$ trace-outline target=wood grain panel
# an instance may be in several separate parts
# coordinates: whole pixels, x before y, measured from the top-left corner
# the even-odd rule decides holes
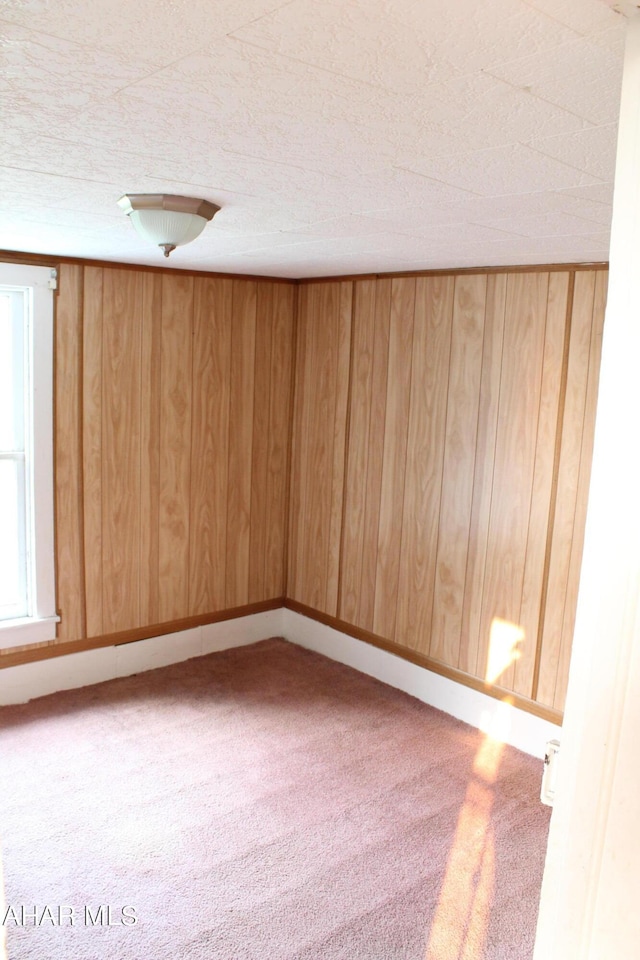
[[[570,272],[533,271],[391,280],[356,280],[348,415],[349,439],[346,461],[339,618],[485,681],[491,649],[503,658],[492,681],[529,699],[538,661],[540,610],[546,587],[548,533],[556,464],[558,413],[561,401]],[[337,536],[329,520],[330,463],[334,454],[337,407],[331,403],[338,362],[332,346],[331,320],[338,308],[329,282],[301,289],[292,471],[292,597],[312,609],[334,615],[327,598],[329,551]]]
[[[497,434],[507,292],[507,277],[504,273],[487,277],[487,288],[477,437],[468,551],[462,614],[461,638],[458,663],[458,668],[475,676],[480,639],[483,589],[488,545],[496,438]]]
[[[104,305],[102,348],[103,402],[102,409],[103,454],[102,459],[102,524],[103,630],[108,633],[140,626],[139,588],[140,582],[139,553],[140,505],[140,419],[141,329],[142,287],[139,272],[105,269],[103,280],[103,299]]]
[[[271,376],[271,364],[274,298],[272,285],[262,284],[257,287],[257,319],[255,333],[255,354],[253,432],[251,475],[250,540],[248,563],[248,602],[263,598],[265,589],[267,528],[268,521],[267,510]]]
[[[558,671],[574,527],[589,364],[595,284],[595,274],[585,273],[575,278],[565,401],[555,510],[549,568],[549,579],[546,603],[537,699],[546,704],[553,705]]]
[[[162,276],[161,347],[160,443],[159,517],[159,616],[164,622],[188,616],[188,589],[190,512],[191,387],[190,378],[192,360],[193,278],[176,272]]]
[[[583,273],[576,276],[572,310],[566,390],[552,542],[549,565],[549,578],[544,619],[537,699],[552,706],[556,699],[556,688],[563,703],[565,683],[559,682],[560,654],[564,641],[566,661],[571,642],[564,629],[568,609],[567,634],[572,634],[581,554],[593,434],[601,330],[604,310],[604,284],[597,273]],[[583,442],[585,446],[585,474],[580,484]],[[577,506],[580,497],[582,516],[578,523]],[[596,309],[596,277],[598,277],[598,305]],[[572,590],[569,585],[572,564],[573,568]]]
[[[399,575],[397,640],[412,649],[427,653],[430,645],[440,500],[441,496],[450,355],[455,281],[450,277],[417,279],[416,292],[407,455],[402,523],[402,549]]]
[[[515,662],[513,690],[531,698],[537,654],[541,606],[544,591],[545,559],[547,547],[550,505],[551,501],[564,353],[569,277],[568,273],[550,273],[545,328],[545,339],[541,391],[538,415],[535,460],[520,614],[518,621],[524,632],[525,641],[519,651],[522,656]]]
[[[593,453],[596,411],[608,274],[599,271],[595,276],[595,284],[588,373],[586,391],[585,412],[582,430],[582,439],[573,532],[563,616],[561,640],[553,707],[560,711],[564,710],[568,681],[571,651],[575,622],[585,531],[589,486]]]
[[[306,513],[306,473],[304,469],[308,441],[307,418],[309,405],[306,400],[309,368],[311,361],[308,345],[308,333],[311,324],[309,306],[310,286],[301,286],[298,291],[297,308],[295,321],[296,337],[296,351],[294,361],[294,391],[292,416],[290,485],[287,566],[287,594],[295,599],[301,600],[303,596],[304,526],[303,518]]]
[[[507,283],[507,298],[499,408],[488,545],[485,571],[479,652],[476,675],[483,676],[509,689],[513,681],[514,660],[519,654],[523,640],[519,635],[519,625],[533,479],[544,348],[544,325],[548,292],[548,274],[510,274]]]
[[[55,453],[56,571],[58,610],[61,620],[58,625],[57,636],[59,640],[72,640],[86,636],[84,557],[82,462],[82,419],[81,408],[82,369],[83,268],[79,266],[65,264],[59,271],[59,290],[56,300],[55,323]]]
[[[233,289],[231,280],[206,279],[199,278],[195,282],[192,393],[191,495],[190,512],[189,603],[190,616],[223,609],[226,602],[226,569],[229,415]]]
[[[372,403],[372,391],[377,281],[366,280],[354,284],[354,315],[353,319],[351,389],[349,417],[349,445],[345,485],[345,508],[342,553],[342,578],[339,616],[349,622],[357,624],[362,594],[362,571],[364,548],[365,514],[367,506],[366,494]]]
[[[391,281],[364,280],[354,285],[354,320],[347,468],[345,483],[345,500],[342,563],[341,617],[368,630],[373,628],[376,564],[385,421],[391,294]]]
[[[233,281],[233,324],[231,338],[231,370],[229,412],[226,572],[226,605],[231,607],[247,603],[249,590],[248,579],[250,547],[251,481],[252,448],[253,438],[255,350],[256,346],[256,286],[255,282]]]
[[[99,636],[104,632],[103,613],[102,465],[103,461],[102,426],[102,371],[103,269],[95,267],[87,267],[84,272],[83,323],[83,400],[82,419],[83,441],[83,512],[86,606],[86,631],[88,637]]]
[[[309,448],[306,479],[307,535],[305,559],[309,603],[326,613],[336,613],[340,537],[335,518],[341,516],[341,475],[344,468],[344,443],[340,446],[340,436],[344,437],[346,410],[345,405],[348,382],[340,382],[340,376],[344,377],[350,350],[350,318],[343,314],[342,283],[314,287],[310,298],[311,328],[309,332],[311,356],[308,429],[309,433]],[[340,511],[335,510],[339,501]]]
[[[486,293],[486,276],[456,277],[449,370],[442,489],[440,504],[435,585],[429,656],[452,665],[459,663],[461,638],[462,616],[469,545],[469,533],[472,504],[482,365]]]
[[[292,286],[275,283],[272,287],[273,306],[272,312],[269,419],[268,430],[269,444],[268,448],[265,504],[266,520],[266,535],[264,547],[264,562],[265,570],[263,592],[264,599],[284,596],[284,570],[289,454],[289,430],[291,414],[291,394],[294,291]]]
[[[390,321],[387,394],[377,556],[374,616],[374,632],[395,639],[400,558],[410,396],[416,283],[414,279],[392,280]]]
[[[140,537],[139,541],[140,585],[140,615],[142,624],[154,624],[160,620],[159,560],[160,469],[161,356],[162,277],[158,274],[144,271],[142,284],[141,351],[140,432]]]
[[[292,550],[290,556],[290,587],[301,601],[326,612],[336,613],[339,574],[346,421],[351,318],[351,284],[332,283],[308,286],[299,300],[298,333],[298,367],[296,377],[296,406],[298,410],[294,425],[293,473],[299,488],[292,498]]]
[[[357,624],[368,630],[373,630],[375,611],[375,596],[377,565],[377,550],[382,486],[388,377],[392,281],[383,279],[378,281],[376,295],[371,392],[371,415],[369,427],[368,457],[365,494],[366,504],[364,519],[361,591]]]
[[[331,505],[331,491],[335,410],[337,360],[334,335],[338,305],[338,284],[311,287],[309,298],[310,325],[308,330],[310,362],[306,401],[307,407],[308,452],[305,472],[306,504],[303,522],[305,527],[304,556],[305,595],[309,604],[320,610],[326,610],[327,562]]]
[[[330,518],[327,564],[327,585],[324,611],[336,616],[338,608],[339,592],[341,531],[343,515],[346,431],[350,362],[353,286],[349,283],[339,284],[336,324],[336,349],[337,353],[336,372],[336,398],[333,425],[333,456],[332,460]]]
[[[58,592],[64,639],[136,630],[277,597],[284,591],[284,557],[288,554],[287,595],[306,606],[441,665],[484,682],[493,617],[500,616],[526,635],[520,658],[503,668],[497,682],[528,698],[539,659],[539,698],[551,708],[562,708],[571,646],[589,474],[606,273],[577,269],[570,338],[564,339],[568,279],[573,269],[445,274],[416,277],[326,281],[299,285],[294,337],[294,287],[287,284],[98,266],[65,265],[61,271],[56,330],[56,493]],[[547,589],[547,610],[540,630],[540,600]],[[295,370],[295,402],[291,408],[292,366]],[[558,410],[562,421],[562,443],[557,442]],[[530,645],[538,633],[543,647]]]

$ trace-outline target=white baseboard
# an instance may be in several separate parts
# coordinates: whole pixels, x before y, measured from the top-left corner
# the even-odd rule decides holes
[[[0,671],[0,705],[23,703],[31,699],[59,691],[88,685],[149,670],[221,650],[253,643],[268,637],[282,635],[282,609],[277,609],[130,643],[75,653],[7,668]]]
[[[400,657],[352,637],[289,609],[284,609],[283,636],[291,641],[358,670],[407,693],[479,729],[497,739],[536,757],[543,759],[547,740],[560,738],[561,728],[557,725],[414,664]]]
[[[286,608],[274,610],[223,621],[144,640],[42,660],[0,670],[0,705],[20,703],[48,694],[142,672],[221,650],[250,644],[269,637],[279,636],[345,664],[405,692],[478,728],[503,742],[510,744],[534,756],[543,758],[546,742],[560,737],[561,727],[488,696]]]

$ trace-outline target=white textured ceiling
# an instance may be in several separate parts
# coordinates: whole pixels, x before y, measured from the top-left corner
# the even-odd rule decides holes
[[[169,266],[290,277],[472,266],[607,260],[625,20],[599,0],[142,0],[3,0],[1,11],[0,248],[160,265],[168,263],[138,236],[115,202],[125,192],[170,192],[204,197],[223,207],[199,239],[171,254]]]

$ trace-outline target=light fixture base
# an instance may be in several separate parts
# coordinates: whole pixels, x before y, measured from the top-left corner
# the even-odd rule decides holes
[[[162,194],[131,194],[123,196],[118,200],[118,204],[125,214],[129,215],[135,210],[165,210],[173,212],[192,214],[203,218],[209,222],[220,209],[219,206],[207,200],[178,195]]]
[[[161,248],[165,257],[168,257],[177,246],[192,242],[200,233],[221,207],[205,199],[165,194],[131,194],[122,196],[117,202],[125,214],[129,216],[137,232],[145,239]]]

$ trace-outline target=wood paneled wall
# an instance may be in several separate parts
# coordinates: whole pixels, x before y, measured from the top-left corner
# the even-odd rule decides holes
[[[56,523],[59,641],[93,637],[220,611],[283,596],[293,331],[294,287],[287,283],[193,276],[188,274],[65,264],[61,267],[56,318]]]
[[[56,315],[55,424],[57,583],[61,641],[99,637],[187,620],[283,597],[467,683],[491,686],[559,714],[564,706],[577,597],[591,460],[607,271],[599,268],[545,268],[285,283],[64,262],[60,270]]]
[[[579,573],[591,453],[607,271],[561,269],[307,283],[300,290],[292,467],[288,596],[295,601],[469,676],[559,711],[563,709]]]
[[[338,597],[341,529],[343,521],[343,488],[350,344],[352,283],[303,284],[299,292],[299,317],[296,362],[300,373],[294,410],[294,429],[291,496],[296,500],[291,516],[289,553],[293,559],[289,567],[288,590],[290,594],[315,609],[325,612],[335,612]]]

